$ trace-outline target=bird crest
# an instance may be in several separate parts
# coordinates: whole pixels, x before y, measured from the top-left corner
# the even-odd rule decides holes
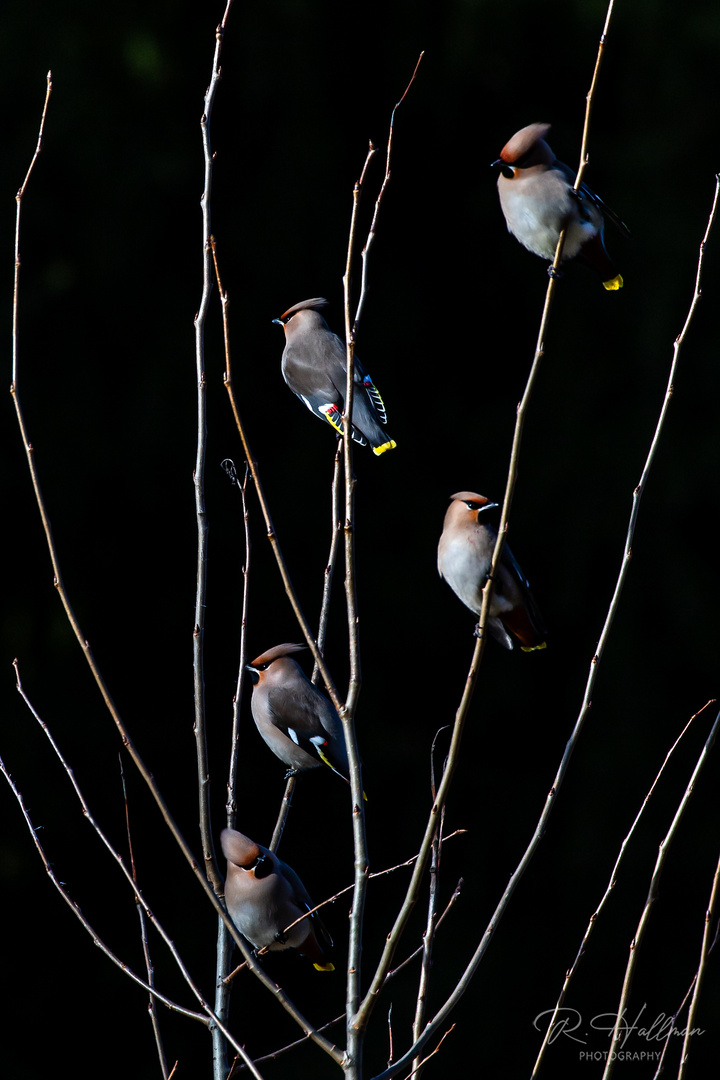
[[[319,311],[330,305],[326,298],[316,297],[299,302],[288,309],[275,321],[284,325],[293,315],[302,310],[312,310]]]

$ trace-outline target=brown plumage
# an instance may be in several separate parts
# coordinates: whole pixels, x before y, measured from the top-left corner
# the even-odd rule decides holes
[[[325,298],[314,298],[296,303],[273,322],[283,326],[286,339],[282,360],[282,374],[287,384],[313,414],[326,421],[339,433],[343,433],[342,414],[344,409],[347,375],[346,347],[338,336],[331,332],[320,311],[329,305]],[[355,355],[354,364],[352,423],[352,439],[363,445],[369,443],[377,456],[397,445],[382,428],[386,421],[385,405],[373,381]]]
[[[254,720],[261,736],[269,747],[289,768],[288,775],[326,765],[346,780],[349,776],[348,760],[341,723],[333,705],[310,681],[290,654],[305,649],[301,644],[284,643],[268,650],[247,665],[254,684],[251,705]]]
[[[295,871],[268,849],[256,843],[238,831],[230,828],[223,830],[220,838],[223,852],[228,861],[225,895],[228,912],[239,932],[258,950],[266,947],[272,951],[292,948],[309,958],[318,970],[335,970],[328,957],[334,943],[318,914],[314,914],[293,925],[314,906],[304,886]]]
[[[493,165],[499,169],[498,188],[501,206],[509,231],[530,251],[552,262],[561,230],[566,229],[562,261],[576,259],[598,273],[606,289],[615,290],[622,287],[623,281],[609,257],[604,245],[604,217],[608,217],[628,237],[629,232],[626,226],[587,185],[581,184],[578,193],[573,188],[577,174],[557,159],[545,140],[550,124],[534,123],[520,130],[510,139]]]
[[[479,617],[482,601],[482,591],[487,581],[497,536],[497,529],[484,521],[484,514],[498,505],[472,491],[461,491],[451,497],[438,547],[438,571],[465,605]],[[512,649],[516,640],[524,652],[545,648],[545,631],[542,619],[525,577],[506,542],[503,548],[488,616],[488,628],[493,637],[508,649]]]

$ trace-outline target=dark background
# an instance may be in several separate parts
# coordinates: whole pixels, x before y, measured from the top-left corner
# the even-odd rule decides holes
[[[357,451],[357,543],[364,681],[357,724],[365,768],[371,867],[378,871],[415,853],[429,808],[429,748],[437,729],[453,720],[472,652],[473,618],[435,574],[435,551],[449,494],[463,488],[502,498],[516,405],[530,368],[547,280],[544,265],[507,236],[489,166],[512,133],[531,121],[552,121],[551,147],[574,168],[605,4],[586,0],[346,4],[288,0],[233,9],[211,133],[216,162],[212,220],[231,308],[234,378],[277,528],[307,616],[316,623],[329,540],[329,491],[335,440],[290,394],[280,376],[282,333],[270,321],[303,297],[326,295],[331,326],[342,333],[342,280],[354,185],[371,138],[381,149],[370,171],[363,209],[363,236],[382,175],[389,116],[425,48],[417,82],[397,115],[392,177],[370,261],[370,292],[357,350],[382,390],[398,450],[379,458]],[[199,122],[222,5],[161,0],[110,5],[6,1],[0,13],[3,131],[1,175],[6,381],[9,385],[14,195],[32,158],[49,66],[55,78],[44,149],[23,205],[20,353],[21,396],[69,594],[122,715],[194,850],[199,853],[191,683],[196,531],[192,477],[195,455],[194,316],[201,296],[203,165]],[[634,238],[606,237],[627,285],[611,295],[583,268],[569,266],[558,290],[545,357],[526,428],[510,536],[550,628],[550,648],[530,656],[488,645],[446,823],[469,832],[446,846],[441,879],[443,906],[462,875],[465,888],[438,939],[430,1006],[439,1006],[464,968],[530,838],[573,724],[620,565],[629,513],[667,383],[674,339],[685,319],[717,172],[720,17],[714,0],[634,2],[617,4],[594,110],[587,179],[629,224]],[[718,333],[720,235],[708,247],[702,302],[683,351],[670,413],[641,510],[630,573],[582,739],[544,840],[427,1076],[529,1075],[540,1041],[532,1020],[554,1003],[626,832],[669,747],[689,717],[717,693]],[[57,598],[10,395],[3,418],[5,541],[0,678],[4,698],[0,752],[21,790],[57,873],[105,941],[139,973],[143,968],[132,896],[86,822],[47,741],[13,688],[16,656],[27,693],[65,752],[99,822],[125,850],[118,740]],[[103,957],[49,884],[11,791],[4,784],[0,882],[4,902],[2,1076],[30,1080],[70,1066],[75,1077],[159,1077],[143,993]],[[216,835],[222,827],[232,700],[237,670],[243,553],[240,501],[219,467],[224,457],[244,460],[226,399],[218,294],[207,325],[209,559],[205,677]],[[711,757],[671,851],[640,959],[628,1016],[647,1022],[676,1010],[695,970],[718,845],[718,761]],[[567,1001],[583,1020],[616,1010],[626,961],[657,853],[715,713],[698,720],[655,796]],[[131,763],[125,759],[138,868],[147,897],[206,993],[213,995],[215,920]],[[330,773],[302,777],[281,851],[319,900],[352,880],[348,789]],[[298,635],[251,495],[250,656]],[[259,740],[244,700],[238,827],[267,844],[283,788],[283,769]],[[344,900],[326,916],[339,947],[338,973],[323,977],[295,956],[270,957],[266,965],[315,1024],[343,1011]],[[252,1055],[295,1038],[295,1027],[249,975],[236,985],[231,1025]],[[397,1054],[407,1046],[418,968],[410,967],[383,992],[367,1048],[368,1077],[385,1066],[390,1003]],[[200,1027],[160,1011],[168,1056],[183,1077],[211,1075],[209,1039]],[[713,959],[701,1002],[691,1075],[707,1076],[717,1057],[720,983]],[[407,879],[403,870],[371,886],[366,923],[368,977]],[[561,1039],[546,1062],[547,1076],[600,1076],[577,1053],[606,1050],[605,1036],[590,1031],[586,1047]],[[261,1068],[266,1077],[340,1075],[312,1046]],[[327,654],[337,684],[346,686],[346,635],[339,575]],[[194,1009],[161,943],[153,943],[159,985]],[[418,909],[398,958],[417,944],[425,916]],[[652,1053],[663,1045],[634,1035],[624,1049]],[[651,1076],[655,1065],[633,1061],[622,1075]]]

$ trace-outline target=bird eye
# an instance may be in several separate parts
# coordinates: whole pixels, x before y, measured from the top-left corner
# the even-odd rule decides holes
[[[265,671],[269,666],[270,662],[265,662],[265,663],[258,665],[256,665],[256,670],[259,671]]]
[[[261,855],[256,861],[254,866],[255,878],[257,879],[261,879],[270,875],[273,871],[272,863],[271,862],[266,855]]]
[[[507,165],[503,165],[500,170],[503,177],[507,179],[513,179],[515,175],[515,169],[512,167]]]
[[[473,511],[479,509],[479,504],[476,503],[471,501],[467,501],[466,504],[469,510]]]

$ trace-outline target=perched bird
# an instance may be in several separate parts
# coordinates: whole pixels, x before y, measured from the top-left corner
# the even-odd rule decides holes
[[[550,124],[534,123],[518,131],[504,147],[499,158],[492,166],[499,168],[498,187],[501,206],[509,231],[530,251],[552,262],[561,230],[566,227],[562,261],[576,259],[599,274],[607,291],[623,288],[623,280],[608,256],[604,242],[604,215],[611,219],[625,236],[630,236],[628,228],[584,182],[577,193],[573,188],[577,173],[556,159],[545,138],[550,128]]]
[[[480,515],[499,505],[474,492],[462,491],[454,494],[445,516],[443,530],[438,547],[438,571],[462,602],[478,616],[481,610],[482,590],[487,582],[497,535],[497,528],[480,520]],[[488,630],[503,646],[512,650],[517,639],[523,652],[546,647],[544,625],[526,579],[506,543],[503,548],[488,616]]]
[[[252,714],[260,735],[275,755],[289,767],[288,776],[317,767],[324,763],[346,780],[349,776],[348,760],[341,723],[333,705],[308,679],[296,661],[288,654],[304,649],[304,645],[285,643],[268,650],[246,666],[254,684],[251,703]]]
[[[282,360],[282,374],[287,384],[312,413],[325,420],[339,433],[343,433],[342,419],[347,380],[346,348],[337,335],[331,332],[320,311],[329,304],[324,298],[314,298],[297,303],[273,322],[283,326],[286,339]],[[397,446],[383,429],[387,419],[384,403],[376,387],[356,356],[354,362],[354,384],[352,414],[352,438],[362,445],[370,444],[377,456]]]
[[[291,925],[314,906],[296,872],[268,849],[257,844],[235,829],[225,828],[220,837],[223,852],[227,859],[225,894],[228,913],[238,930],[257,950],[267,946],[271,951],[293,948],[310,959],[317,970],[332,971],[335,967],[327,958],[334,942],[316,912],[295,925]]]

